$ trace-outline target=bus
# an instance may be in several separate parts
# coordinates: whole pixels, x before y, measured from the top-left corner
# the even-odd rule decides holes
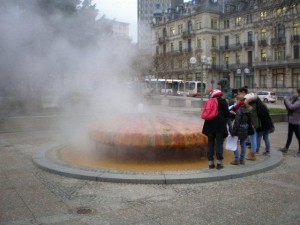
[[[200,95],[205,95],[206,91],[207,91],[206,89],[207,87],[206,82],[203,82],[203,86],[202,84],[201,86],[202,82],[200,81],[187,81],[185,84],[185,88],[186,96],[193,97],[202,96]]]
[[[185,91],[185,84],[183,80],[175,79],[145,79],[146,87],[150,93],[162,94],[169,95],[184,95]]]

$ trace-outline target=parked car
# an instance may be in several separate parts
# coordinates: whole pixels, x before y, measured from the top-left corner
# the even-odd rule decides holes
[[[277,99],[276,93],[275,92],[265,91],[259,91],[258,93],[257,91],[257,95],[263,102],[267,103],[269,102],[276,103]]]

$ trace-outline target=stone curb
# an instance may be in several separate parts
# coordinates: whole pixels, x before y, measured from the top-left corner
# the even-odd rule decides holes
[[[96,170],[82,169],[64,165],[57,164],[47,159],[47,154],[50,150],[57,149],[63,146],[55,146],[37,152],[32,158],[33,162],[39,167],[49,172],[68,177],[79,179],[90,180],[104,182],[124,183],[147,184],[176,184],[199,183],[219,181],[244,177],[268,171],[280,165],[284,158],[281,152],[273,149],[271,155],[265,160],[246,167],[241,166],[232,168],[230,166],[220,170],[210,170],[206,169],[195,171],[191,174],[187,174],[182,171],[151,173],[128,173],[113,171]]]

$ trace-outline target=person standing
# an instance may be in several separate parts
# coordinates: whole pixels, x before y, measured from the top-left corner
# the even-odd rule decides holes
[[[230,112],[230,113],[235,114],[235,119],[233,127],[231,131],[230,132],[232,136],[237,136],[240,143],[241,149],[240,155],[238,149],[234,150],[234,155],[235,159],[230,164],[234,165],[245,164],[246,142],[246,140],[248,136],[253,134],[254,133],[251,120],[251,115],[252,107],[249,105],[244,104],[244,98],[239,95],[238,94],[237,99],[238,101],[236,105],[236,109],[231,111]]]
[[[296,154],[296,156],[300,157],[300,89],[295,90],[295,96],[291,101],[289,98],[285,97],[284,99],[284,103],[286,108],[288,112],[288,135],[285,147],[280,149],[280,151],[284,153],[284,154],[288,152],[289,147],[292,141],[293,134],[294,132],[298,141],[298,151]]]
[[[262,119],[261,120],[261,126],[257,128],[257,136],[256,134],[257,139],[257,143],[256,154],[259,154],[261,143],[261,142],[262,137],[265,143],[265,152],[262,154],[267,156],[270,155],[270,145],[269,134],[273,132],[275,130],[273,122],[268,109],[266,105],[263,102],[262,103],[258,97],[257,102],[258,100],[257,109],[257,113],[260,118],[264,118]]]
[[[228,135],[227,125],[227,121],[229,117],[228,105],[225,99],[222,98],[223,94],[224,93],[217,89],[215,90],[211,90],[211,98],[216,98],[218,102],[218,115],[210,120],[205,120],[204,123],[202,133],[208,137],[208,147],[207,154],[209,166],[210,169],[216,168],[221,169],[224,167],[222,162],[223,158],[223,144],[225,139]],[[215,149],[215,143],[216,145],[216,151],[217,165],[216,167],[214,161]]]
[[[254,133],[251,135],[249,135],[250,142],[251,146],[250,148],[250,152],[246,157],[247,160],[252,160],[252,161],[256,160],[257,139],[256,134],[256,129],[261,126],[261,123],[260,119],[257,114],[256,105],[257,96],[253,93],[248,93],[248,89],[245,87],[238,89],[238,94],[244,96],[245,100],[244,101],[245,104],[249,104],[252,108],[251,119],[252,124]]]

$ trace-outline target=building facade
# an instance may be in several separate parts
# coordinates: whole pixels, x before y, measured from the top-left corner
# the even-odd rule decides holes
[[[146,49],[151,50],[151,40],[152,42],[151,33],[151,26],[153,18],[153,13],[156,11],[163,12],[167,12],[170,8],[174,7],[183,3],[183,0],[138,0],[138,43],[139,49],[148,50]]]
[[[252,90],[269,90],[281,93],[291,92],[294,88],[300,88],[300,1],[260,1],[250,0],[246,1],[238,0],[200,0],[185,3],[183,7],[177,8],[169,13],[154,14],[155,21],[152,30],[153,73],[160,78],[164,77],[185,80],[202,79],[207,82],[208,88],[212,88],[221,78],[228,78],[231,88],[238,88],[246,85]],[[213,62],[210,66],[200,61],[203,56],[210,56]],[[190,57],[195,57],[198,61],[194,64],[190,63]]]

